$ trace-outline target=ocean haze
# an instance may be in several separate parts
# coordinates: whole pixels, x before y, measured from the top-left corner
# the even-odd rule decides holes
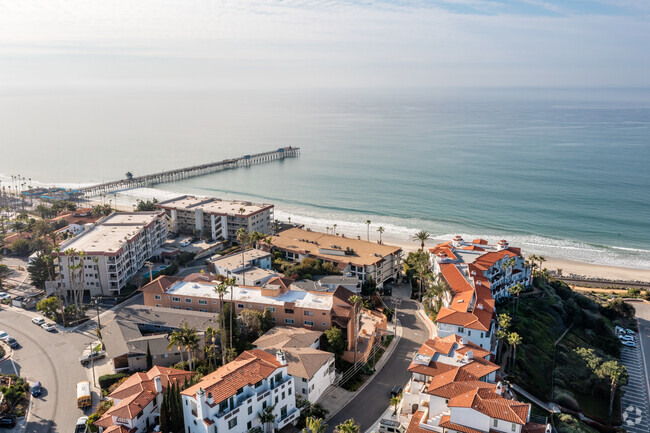
[[[122,178],[127,170],[137,175],[288,146],[300,146],[302,157],[157,186],[161,190],[231,198],[244,198],[275,203],[280,216],[321,226],[336,224],[354,233],[365,233],[365,220],[388,227],[385,236],[405,238],[416,229],[426,229],[437,235],[461,234],[505,237],[531,250],[558,257],[609,264],[650,268],[649,233],[650,207],[650,91],[630,89],[361,89],[281,91],[165,90],[62,90],[57,92],[17,91],[0,93],[0,141],[5,149],[0,174],[19,174],[42,182],[79,184]]]

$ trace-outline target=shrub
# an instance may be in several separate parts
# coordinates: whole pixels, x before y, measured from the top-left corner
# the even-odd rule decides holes
[[[101,416],[98,412],[91,414],[88,418],[86,424],[88,429],[91,433],[95,433],[98,431],[98,427],[94,425],[94,422],[98,420]]]
[[[627,297],[630,297],[635,298],[640,297],[641,293],[641,289],[637,288],[629,288],[627,291]]]
[[[580,406],[573,396],[567,391],[562,391],[555,394],[555,401],[560,405],[572,410],[576,411],[580,411]]]
[[[127,374],[123,373],[117,373],[115,374],[109,374],[101,376],[100,376],[98,380],[100,388],[105,389],[109,388],[112,385],[122,379],[128,376]]]

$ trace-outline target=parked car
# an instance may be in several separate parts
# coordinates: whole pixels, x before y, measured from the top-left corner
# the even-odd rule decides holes
[[[77,433],[85,433],[87,428],[87,422],[88,418],[87,416],[83,416],[78,419],[76,423],[74,432]]]
[[[5,341],[10,347],[14,349],[19,347],[19,344],[13,337],[9,336],[8,337]]]
[[[634,336],[635,334],[635,332],[633,330],[629,329],[625,329],[624,331],[626,335],[629,335]]]
[[[6,300],[11,299],[11,296],[5,292],[0,292],[0,301],[2,300]]]
[[[106,357],[106,352],[104,351],[85,351],[79,359],[79,361],[83,366],[87,366],[92,360],[102,359]]]
[[[45,323],[45,319],[42,317],[36,317],[32,319],[32,323],[36,324],[36,325],[40,326]]]
[[[16,419],[14,416],[10,415],[3,415],[1,416],[0,417],[0,428],[11,428],[15,427],[16,423]]]
[[[620,340],[621,344],[622,344],[629,347],[634,347],[636,346],[634,341],[632,340]]]
[[[625,340],[630,341],[634,341],[634,337],[633,336],[625,335],[619,335],[618,337],[621,341]]]
[[[390,397],[394,397],[398,396],[402,393],[403,389],[401,386],[395,386],[391,389],[390,393]]]
[[[5,331],[0,331],[0,340],[5,341],[6,338],[9,337],[9,333],[8,335]]]
[[[183,241],[180,244],[181,247],[186,247],[190,245],[190,242],[187,240]]]
[[[42,391],[42,387],[40,383],[41,382],[34,382],[31,389],[31,394],[36,397],[40,395]]]
[[[49,332],[56,332],[57,329],[55,325],[51,323],[45,323],[40,326],[43,328],[43,329]]]

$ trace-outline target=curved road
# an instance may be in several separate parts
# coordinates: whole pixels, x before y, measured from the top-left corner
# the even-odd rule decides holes
[[[0,363],[0,370],[4,373],[16,373],[30,381],[40,381],[44,387],[42,395],[32,399],[32,407],[24,430],[29,433],[64,432],[72,432],[77,419],[85,414],[76,406],[76,385],[79,381],[88,380],[88,370],[79,364],[78,359],[82,350],[93,339],[80,333],[49,333],[30,321],[35,315],[18,309],[3,307],[0,311],[0,329],[10,334],[20,343],[21,347],[14,350],[11,358]]]
[[[363,432],[372,426],[381,416],[390,404],[390,390],[396,385],[404,387],[412,375],[407,370],[412,358],[423,342],[429,338],[429,332],[427,326],[417,313],[417,307],[414,302],[404,300],[398,308],[398,313],[402,326],[402,336],[392,355],[381,370],[373,377],[371,382],[348,403],[344,408],[331,418],[327,420],[328,427],[326,432],[331,433],[337,425],[352,417],[360,425],[360,432]]]

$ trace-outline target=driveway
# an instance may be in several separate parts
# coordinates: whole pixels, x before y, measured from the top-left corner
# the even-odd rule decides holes
[[[389,405],[390,401],[389,393],[393,386],[398,385],[404,387],[412,375],[407,370],[414,355],[429,335],[428,330],[425,324],[417,313],[417,305],[411,301],[403,301],[398,309],[398,315],[403,329],[401,338],[391,357],[380,371],[374,376],[369,384],[360,392],[340,411],[334,416],[327,420],[328,427],[327,432],[333,432],[335,427],[346,420],[352,418],[361,426],[360,431],[362,432],[371,427],[384,412]]]
[[[29,382],[40,381],[44,389],[42,395],[32,400],[32,408],[28,417],[24,431],[31,433],[62,432],[71,432],[77,419],[84,414],[76,405],[76,385],[79,381],[88,380],[88,370],[79,364],[78,357],[91,338],[80,333],[50,333],[33,324],[30,319],[37,314],[3,306],[0,310],[0,328],[16,338],[22,347],[14,350],[11,358],[0,363],[0,372],[5,373],[15,373],[26,378]],[[93,399],[96,404],[99,397],[95,395]],[[87,410],[85,415],[92,413]]]

